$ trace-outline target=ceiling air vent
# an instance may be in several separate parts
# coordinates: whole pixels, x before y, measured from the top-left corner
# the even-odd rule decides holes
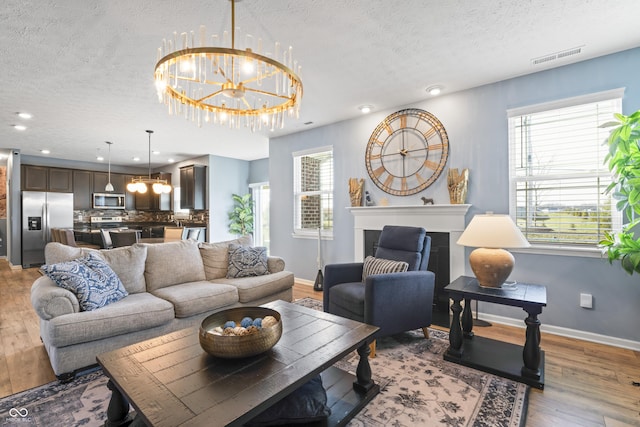
[[[556,60],[579,54],[581,53],[583,46],[580,46],[551,54],[536,58],[531,60],[531,64],[535,66]]]

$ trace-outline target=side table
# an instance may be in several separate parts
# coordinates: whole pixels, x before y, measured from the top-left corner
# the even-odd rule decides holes
[[[546,303],[546,286],[520,282],[498,289],[481,287],[475,277],[461,276],[444,288],[453,301],[451,308],[453,314],[449,337],[450,345],[444,356],[445,360],[464,365],[521,382],[540,389],[544,389],[544,353],[540,348],[540,322],[538,317]],[[475,336],[473,332],[473,317],[471,311],[471,300],[482,301],[511,306],[521,307],[528,315],[525,320],[526,328],[526,337],[524,347],[496,340]],[[463,298],[465,302],[463,311],[461,304]]]

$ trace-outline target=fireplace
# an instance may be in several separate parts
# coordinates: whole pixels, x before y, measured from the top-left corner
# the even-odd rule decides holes
[[[354,217],[354,262],[362,261],[365,256],[372,254],[380,232],[385,225],[402,225],[423,227],[432,238],[432,247],[428,269],[436,274],[436,285],[434,303],[448,312],[448,299],[441,290],[453,280],[464,274],[466,261],[464,247],[456,244],[465,227],[465,215],[471,205],[465,204],[461,205],[431,205],[397,206],[354,207],[348,208]]]
[[[427,235],[431,237],[431,247],[428,266],[427,269],[435,273],[434,305],[441,309],[448,310],[448,296],[443,292],[443,288],[451,282],[450,278],[449,233],[441,232],[427,232]],[[365,245],[364,256],[375,256],[375,251],[377,248],[377,244],[381,231],[379,230],[364,230],[364,243]]]

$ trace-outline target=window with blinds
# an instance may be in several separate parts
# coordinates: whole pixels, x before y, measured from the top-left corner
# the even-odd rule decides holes
[[[510,153],[511,215],[525,236],[532,244],[589,247],[595,248],[606,232],[620,228],[621,216],[616,210],[610,194],[604,193],[612,178],[604,161],[608,148],[604,142],[609,133],[609,129],[598,127],[613,119],[613,114],[621,111],[621,91],[612,91],[579,98],[530,107],[527,113],[527,107],[509,111],[509,141]]]
[[[294,234],[317,236],[319,227],[324,236],[330,235],[333,228],[333,155],[332,148],[324,148],[312,152],[293,153],[294,165],[294,203],[295,207],[294,222]]]

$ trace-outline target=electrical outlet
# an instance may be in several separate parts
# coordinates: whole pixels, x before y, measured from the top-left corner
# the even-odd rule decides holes
[[[593,298],[592,294],[581,293],[580,296],[580,307],[587,308],[593,308]]]

